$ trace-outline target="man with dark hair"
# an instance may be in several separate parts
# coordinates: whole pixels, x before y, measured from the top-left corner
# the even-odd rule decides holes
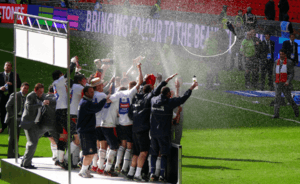
[[[148,84],[143,87],[143,94],[136,96],[135,103],[131,105],[133,105],[133,124],[132,128],[133,136],[133,156],[131,164],[130,169],[127,176],[129,179],[133,179],[136,181],[146,181],[145,178],[142,178],[141,172],[144,164],[147,157],[150,146],[149,132],[150,128],[151,101],[152,97],[159,95],[161,88],[167,84],[173,77],[178,74],[174,74],[161,83],[153,90],[153,85]],[[136,172],[134,171],[137,166]]]
[[[270,35],[271,34],[267,33],[265,35],[265,39],[266,40],[262,41],[262,50],[261,69],[261,84],[260,88],[262,91],[264,90],[266,74],[268,74],[268,84],[270,91],[274,91],[273,78],[272,78],[274,62],[274,58],[275,42],[271,40],[270,39]]]
[[[291,88],[292,84],[291,83],[294,77],[294,65],[292,60],[288,59],[286,55],[286,51],[282,48],[280,51],[280,59],[277,60],[274,65],[273,74],[275,77],[274,79],[275,91],[274,114],[275,115],[271,118],[279,118],[279,114],[280,104],[281,93],[283,93],[288,102],[290,103],[295,115],[295,117],[299,117],[299,110],[297,105],[293,99],[291,95]]]
[[[286,51],[287,58],[293,61],[294,65],[297,65],[298,63],[298,43],[295,42],[295,34],[290,34],[289,39],[290,37],[290,40],[284,41],[283,44],[282,49],[285,49]]]
[[[82,91],[87,82],[87,80],[83,74],[76,74],[74,77],[74,83],[71,88],[70,99],[70,118],[71,135],[73,135],[73,140],[70,145],[70,149],[72,161],[72,167],[76,167],[79,161],[80,143],[76,128],[77,121],[78,105],[82,97]],[[66,154],[64,160],[68,160],[68,154]]]
[[[21,163],[21,167],[27,168],[30,169],[35,169],[37,168],[32,165],[32,159],[34,155],[38,142],[39,138],[44,135],[44,133],[48,131],[43,129],[44,127],[38,122],[41,122],[42,112],[43,114],[45,107],[43,106],[49,105],[50,101],[49,100],[45,100],[44,87],[41,83],[37,83],[35,86],[34,91],[28,94],[26,98],[24,111],[22,115],[21,120],[20,127],[23,128],[26,136],[27,141],[26,146],[26,150],[24,156],[24,157]]]
[[[114,103],[118,102],[119,106],[119,118],[120,128],[123,134],[119,135],[118,135],[122,141],[121,145],[118,150],[116,164],[114,169],[118,172],[122,172],[125,176],[127,174],[129,163],[130,165],[130,160],[132,145],[132,121],[128,116],[129,109],[133,98],[139,89],[143,81],[143,78],[141,70],[141,64],[137,62],[137,66],[139,73],[139,83],[135,84],[137,83],[135,81],[131,81],[128,85],[128,90],[124,91],[120,91],[111,96],[110,100]],[[123,156],[124,153],[124,160],[123,164],[122,171],[121,171],[120,164],[122,160]],[[126,148],[126,153],[125,151]]]
[[[57,131],[61,134],[60,137],[66,139],[67,134],[63,134],[63,129],[68,130],[67,125],[67,109],[68,105],[66,85],[67,77],[67,72],[65,75],[59,70],[57,70],[52,73],[52,76],[54,81],[52,85],[53,85],[54,93],[56,97],[56,123]],[[60,139],[57,144],[58,150],[57,160],[59,161],[55,163],[55,164],[67,170],[66,164],[64,162],[64,156],[66,144],[67,143]],[[71,59],[70,72],[71,74],[76,66],[79,67],[78,62],[78,57],[76,56]],[[76,131],[73,129],[70,133],[73,135]]]
[[[5,121],[8,127],[8,132],[9,136],[8,141],[8,150],[7,157],[10,158],[14,158],[15,156],[15,140],[16,142],[14,135],[15,137],[14,126],[15,128],[14,121],[14,116],[15,96],[13,92],[10,96],[8,101],[6,105],[6,109],[7,111]],[[22,114],[24,109],[24,105],[25,99],[29,89],[29,85],[27,82],[23,82],[21,86],[21,90],[18,92],[17,93],[17,113],[18,111],[17,118],[17,141],[19,141],[20,127],[19,127]]]
[[[267,19],[268,20],[275,20],[275,7],[274,0],[270,0],[266,3],[265,8],[265,12],[264,10],[265,16]]]
[[[173,109],[179,106],[184,103],[190,96],[193,89],[199,84],[195,81],[188,91],[181,97],[175,98],[170,98],[171,96],[170,88],[166,87],[163,87],[160,95],[151,99],[151,111],[150,124],[151,146],[151,170],[150,181],[153,181],[155,178],[155,174],[154,176],[156,161],[160,151],[161,157],[161,169],[159,179],[159,181],[164,181],[165,175],[165,170],[167,162],[167,156],[170,152],[171,143],[170,138],[171,125],[172,121]]]
[[[103,99],[97,103],[93,103],[94,90],[91,86],[86,86],[83,88],[83,92],[84,96],[80,101],[78,109],[78,114],[77,131],[79,135],[82,149],[84,157],[82,167],[78,175],[84,178],[89,178],[93,177],[90,173],[88,169],[88,168],[91,163],[94,156],[97,152],[97,145],[96,140],[97,142],[96,133],[96,118],[95,113],[99,112],[104,106],[106,102],[110,103],[109,96],[110,98],[109,94],[105,99]]]
[[[2,133],[5,129],[7,125],[5,123],[6,107],[5,107],[8,100],[10,96],[14,91],[14,72],[12,72],[12,63],[10,62],[5,62],[4,68],[4,72],[1,72],[0,75],[0,99],[1,121],[2,128],[0,128],[0,133]],[[21,81],[18,74],[17,75],[17,88],[20,88],[21,84]]]

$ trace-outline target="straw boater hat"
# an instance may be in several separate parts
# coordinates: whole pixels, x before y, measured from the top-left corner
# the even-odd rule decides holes
[[[95,64],[102,61],[100,60],[102,59],[95,59],[94,62]]]
[[[103,82],[104,84],[104,80],[102,80],[98,77],[97,77],[91,80],[91,87],[94,87],[102,84]]]

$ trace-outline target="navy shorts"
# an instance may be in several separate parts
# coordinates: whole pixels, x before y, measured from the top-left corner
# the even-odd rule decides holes
[[[120,125],[120,131],[121,129],[120,136],[118,133],[118,135],[121,141],[122,140],[126,140],[127,142],[131,142],[131,143],[133,142],[132,137],[132,125],[126,126],[124,126]]]
[[[82,149],[83,155],[87,155],[96,154],[97,152],[97,142],[96,131],[92,132],[86,133],[81,133],[79,134],[80,144]]]
[[[57,109],[55,113],[56,117],[56,126],[55,126],[57,131],[61,134],[63,133],[63,127],[66,131],[68,130],[67,109]],[[72,116],[71,119],[70,123],[71,135],[77,134],[76,124],[77,122],[77,116]]]
[[[96,127],[97,140],[100,141],[105,141],[106,140],[102,132],[101,127]]]
[[[155,156],[159,155],[159,150],[162,155],[168,155],[170,152],[171,147],[171,143],[170,136],[166,136],[164,137],[151,137],[151,143],[150,154]]]
[[[142,152],[149,151],[150,145],[149,131],[147,131],[149,130],[137,133],[133,133],[133,155],[139,155],[141,151]]]
[[[114,133],[114,128],[109,128],[101,127],[102,132],[107,142],[110,147],[110,149],[115,150],[119,148],[119,145],[118,140]]]

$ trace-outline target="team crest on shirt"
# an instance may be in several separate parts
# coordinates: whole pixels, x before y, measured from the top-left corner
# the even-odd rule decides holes
[[[91,147],[89,151],[91,154],[93,151],[93,149]]]

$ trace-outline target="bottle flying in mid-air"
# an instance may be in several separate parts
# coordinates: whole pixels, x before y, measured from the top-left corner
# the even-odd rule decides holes
[[[195,75],[194,75],[192,80],[194,81],[192,82],[197,82],[197,79]],[[193,89],[198,89],[198,86],[197,86]]]

